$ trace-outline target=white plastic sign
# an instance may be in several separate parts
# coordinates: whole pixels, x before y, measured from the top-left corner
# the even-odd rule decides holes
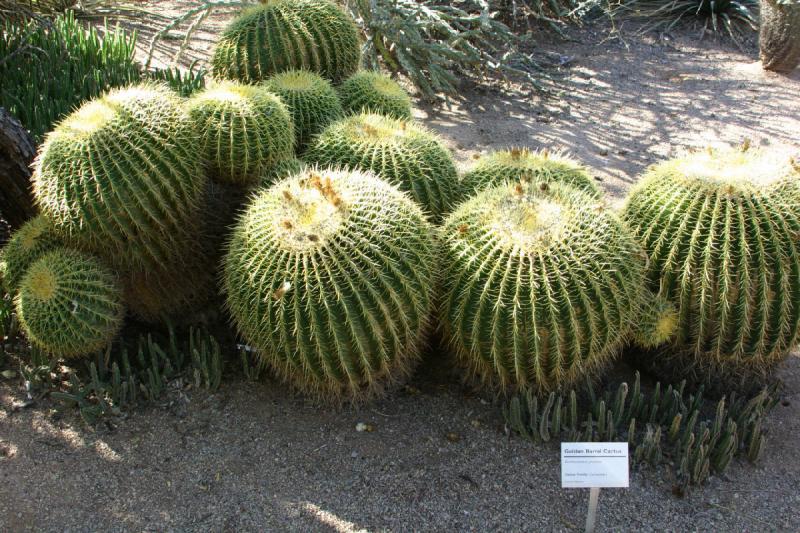
[[[561,466],[562,488],[624,488],[629,487],[629,470],[628,443],[604,443],[590,442],[567,443],[561,442]]]

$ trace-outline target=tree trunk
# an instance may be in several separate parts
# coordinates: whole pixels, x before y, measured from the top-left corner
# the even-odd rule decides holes
[[[763,68],[779,72],[788,72],[795,68],[800,62],[800,3],[788,4],[778,4],[776,0],[760,0],[760,55]]]
[[[35,146],[33,140],[21,124],[9,113],[4,108],[0,107],[0,217],[6,220],[11,227],[15,229],[35,214],[30,187],[30,179],[31,173],[30,166],[35,154]]]

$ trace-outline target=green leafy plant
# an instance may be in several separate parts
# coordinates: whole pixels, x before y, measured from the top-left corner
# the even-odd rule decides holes
[[[187,70],[182,70],[176,67],[150,70],[146,74],[148,78],[155,81],[163,81],[181,96],[188,97],[206,87],[206,81],[205,79],[207,72],[204,68],[197,68],[196,61],[191,64]]]
[[[448,212],[461,198],[462,190],[455,166],[449,151],[437,135],[412,121],[396,119],[373,113],[363,113],[345,118],[332,124],[316,137],[304,156],[304,160],[324,166],[344,166],[372,171],[406,191],[436,220]]]
[[[323,401],[361,401],[372,397],[407,377],[416,363],[430,318],[435,288],[435,233],[413,200],[374,174],[352,171],[310,169],[279,182],[257,194],[236,225],[224,263],[223,281],[229,311],[238,330],[273,372],[298,389]]]
[[[110,89],[137,81],[141,74],[134,60],[136,35],[107,27],[101,32],[93,28],[86,28],[77,21],[72,13],[52,19],[38,19],[6,20],[0,29],[0,105],[16,116],[38,142],[54,124],[84,101],[93,98]]]
[[[400,85],[387,76],[377,71],[360,71],[343,82],[339,89],[339,93],[345,110],[350,113],[372,112],[403,119],[408,119],[412,118],[410,98]]]
[[[758,30],[758,10],[759,0],[621,0],[621,5],[611,10],[614,15],[624,16],[639,19],[644,19],[646,23],[642,31],[656,31],[667,32],[680,23],[690,20],[700,20],[703,24],[705,29],[711,29],[716,32],[724,31],[732,37],[736,37],[740,27],[748,28],[754,30]]]
[[[530,389],[540,393],[562,389],[599,372],[616,356],[642,308],[645,262],[641,249],[619,219],[592,196],[562,183],[518,181],[487,189],[465,202],[445,220],[441,233],[444,244],[444,294],[440,313],[445,337],[468,372],[488,384],[503,389]]]
[[[632,388],[624,382],[615,390],[607,386],[601,396],[589,382],[584,388],[562,393],[552,392],[545,400],[530,392],[512,396],[502,409],[508,428],[533,442],[566,441],[592,442],[597,441],[626,442],[630,443],[633,463],[657,465],[670,464],[679,490],[684,493],[689,486],[703,484],[712,473],[720,474],[726,471],[734,457],[743,456],[755,464],[764,449],[766,437],[763,427],[764,420],[779,398],[776,384],[766,388],[750,398],[741,397],[733,393],[719,400],[712,412],[706,409],[702,389],[695,394],[686,393],[685,381],[675,387],[671,385],[665,389],[657,382],[649,393],[642,389],[638,371]]]
[[[709,150],[691,153],[651,167],[631,191],[622,216],[648,254],[648,284],[677,308],[677,334],[660,349],[643,357],[644,363],[662,375],[675,375],[722,387],[749,386],[763,379],[796,345],[800,331],[800,290],[796,282],[800,261],[796,235],[800,228],[800,168],[795,161],[771,152],[745,148],[739,149]]]

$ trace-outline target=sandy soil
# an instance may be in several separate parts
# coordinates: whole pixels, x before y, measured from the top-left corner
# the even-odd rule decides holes
[[[415,376],[411,387],[368,408],[336,410],[314,407],[274,382],[226,381],[218,394],[172,391],[161,405],[132,412],[127,418],[87,429],[72,413],[59,413],[48,404],[22,410],[19,382],[0,380],[0,531],[398,531],[501,531],[582,531],[587,493],[560,489],[557,447],[537,446],[505,434],[498,406],[461,386],[440,355],[433,355]],[[559,94],[544,98],[464,86],[463,98],[436,109],[420,104],[415,114],[445,137],[462,166],[476,153],[513,144],[567,149],[592,168],[613,200],[618,201],[645,166],[688,146],[740,142],[745,138],[786,151],[800,150],[800,71],[786,78],[761,72],[752,44],[742,52],[725,42],[697,41],[695,32],[679,32],[668,40],[624,35],[624,40],[609,38],[603,28],[587,28],[573,34],[582,42],[551,42],[544,48],[571,58]],[[600,531],[799,531],[800,525],[796,442],[800,439],[800,358],[792,357],[779,373],[786,384],[783,401],[769,418],[769,443],[761,463],[755,466],[738,461],[727,473],[679,500],[671,494],[672,482],[663,471],[635,470],[629,490],[605,490],[601,496]],[[209,47],[199,41],[189,52],[202,57]],[[358,421],[375,425],[374,432],[356,432]]]

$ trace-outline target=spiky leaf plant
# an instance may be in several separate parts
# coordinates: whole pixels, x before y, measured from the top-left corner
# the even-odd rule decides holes
[[[36,160],[33,181],[35,199],[43,214],[53,221],[57,231],[79,246],[100,255],[116,266],[128,268],[135,264],[144,267],[168,262],[175,250],[194,238],[196,215],[202,202],[206,181],[198,155],[199,138],[182,105],[182,100],[166,86],[145,84],[110,92],[101,98],[85,104],[69,116],[48,134]]]
[[[122,325],[124,314],[120,286],[114,274],[94,257],[72,250],[61,248],[46,253],[32,264],[23,278],[15,304],[22,328],[29,340],[37,346],[56,355],[67,358],[83,356],[104,348],[113,340]]]
[[[412,118],[411,101],[408,95],[400,85],[389,77],[379,72],[366,70],[358,72],[343,82],[339,88],[339,92],[345,111],[349,113],[358,113],[370,111],[398,118]]]
[[[303,159],[322,166],[339,165],[371,171],[409,192],[435,220],[446,213],[460,200],[462,191],[457,172],[449,151],[437,136],[422,126],[409,121],[396,119],[373,113],[363,113],[345,118],[330,125],[314,140]]]
[[[299,70],[290,70],[273,76],[265,82],[266,88],[279,96],[287,106],[293,119],[296,143],[299,150],[304,149],[312,135],[319,133],[331,122],[341,117],[343,112],[339,97],[330,83],[319,75],[309,71]]]
[[[800,321],[800,255],[797,238],[800,227],[800,185],[800,166],[769,151],[726,149],[695,152],[651,167],[642,180],[631,192],[624,210],[624,217],[649,255],[648,279],[650,287],[677,306],[677,334],[667,349],[657,353],[651,364],[665,373],[685,374],[703,381],[740,381],[763,375],[786,356],[797,341]]]
[[[548,150],[537,151],[526,148],[511,148],[492,152],[478,158],[472,168],[462,177],[465,189],[477,191],[509,181],[532,180],[550,182],[563,182],[599,198],[601,194],[594,180],[585,167],[573,159],[561,153],[552,153]]]
[[[288,159],[283,160],[277,163],[264,172],[260,176],[259,186],[264,187],[268,187],[278,181],[295,174],[299,173],[309,166],[298,158],[293,157]]]
[[[42,215],[38,215],[27,222],[15,232],[9,242],[4,246],[0,255],[0,273],[6,292],[11,295],[15,294],[24,275],[31,264],[43,254],[64,244],[56,234],[51,222]]]
[[[224,286],[231,315],[240,332],[277,374],[297,388],[326,401],[367,399],[406,377],[414,366],[427,328],[433,296],[436,253],[432,229],[418,206],[401,191],[368,172],[308,169],[259,192],[235,228],[224,266]]]
[[[188,111],[201,137],[201,150],[205,161],[214,177],[218,180],[244,186],[256,182],[262,170],[281,160],[293,156],[294,138],[292,119],[286,106],[278,97],[265,88],[231,81],[225,81],[196,94],[188,102]]]
[[[642,251],[616,216],[588,194],[561,183],[519,181],[486,189],[460,206],[445,221],[442,234],[444,240],[445,290],[441,313],[445,335],[466,367],[483,381],[504,389],[525,389],[543,393],[569,387],[598,371],[613,358],[636,318],[642,303],[645,262]]]
[[[334,3],[328,0],[270,0],[259,5],[246,8],[225,30],[216,46],[211,61],[214,77],[234,79],[250,83],[264,80],[273,74],[292,69],[306,69],[315,72],[337,84],[357,70],[360,54],[358,30],[352,18]]]

